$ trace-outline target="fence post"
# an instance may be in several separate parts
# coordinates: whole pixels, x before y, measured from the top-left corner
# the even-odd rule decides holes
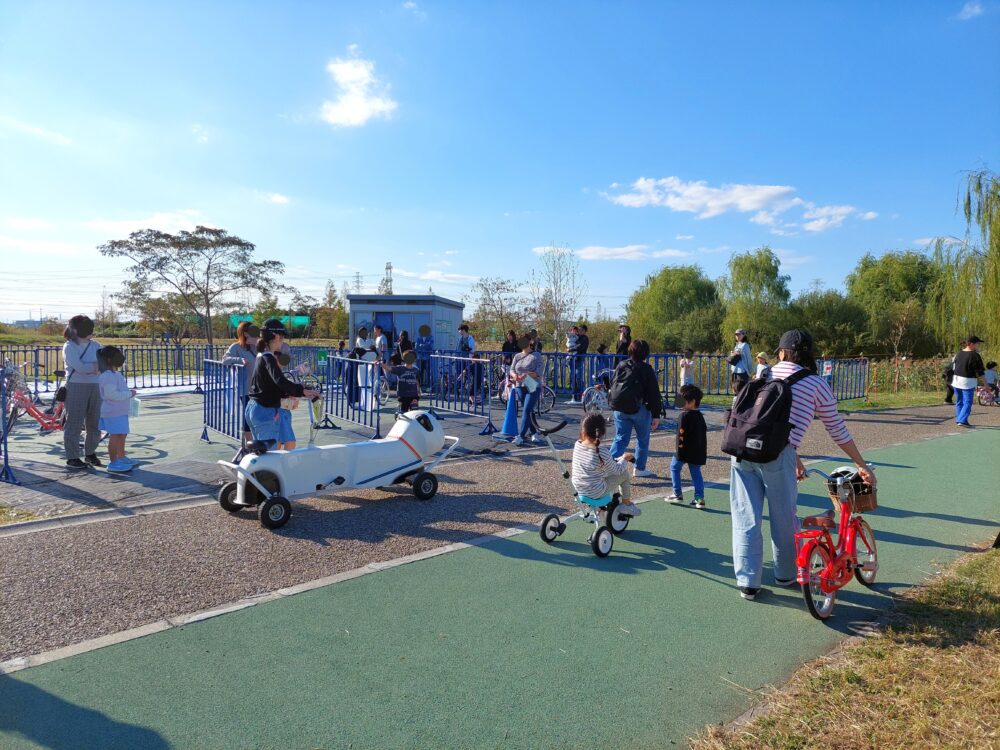
[[[3,462],[2,470],[0,470],[0,481],[16,485],[21,484],[16,478],[9,464],[9,458],[7,432],[7,417],[8,411],[6,385],[6,378],[0,375],[0,410],[0,432],[2,432],[2,437],[0,437],[0,448],[2,448]]]
[[[486,387],[487,397],[486,411],[487,421],[487,425],[478,433],[482,436],[490,435],[498,431],[492,420],[492,394],[491,375],[493,362],[489,359],[485,359],[483,367],[483,382],[482,387]]]

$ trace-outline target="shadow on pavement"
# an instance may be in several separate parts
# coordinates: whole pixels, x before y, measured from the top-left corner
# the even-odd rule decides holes
[[[82,748],[101,748],[105,750],[169,750],[170,744],[158,733],[148,728],[116,721],[102,713],[73,704],[55,695],[8,675],[0,675],[0,733],[11,733],[50,750],[78,750]]]

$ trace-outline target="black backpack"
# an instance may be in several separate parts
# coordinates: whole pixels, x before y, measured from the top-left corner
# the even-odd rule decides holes
[[[792,426],[789,420],[792,403],[792,385],[811,374],[808,369],[803,368],[784,380],[752,380],[735,397],[732,409],[726,413],[726,422],[722,438],[721,451],[742,460],[764,463],[774,460],[788,444]]]
[[[637,362],[627,361],[616,367],[609,391],[609,404],[612,409],[627,414],[636,414],[643,402],[643,389]]]

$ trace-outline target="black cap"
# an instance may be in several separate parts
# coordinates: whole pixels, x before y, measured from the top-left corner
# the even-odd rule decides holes
[[[289,334],[280,319],[272,318],[264,322],[262,329],[280,335],[286,336]]]
[[[813,346],[813,340],[811,335],[805,329],[794,329],[785,332],[781,337],[776,351],[783,349],[801,352],[812,352]]]
[[[972,334],[966,339],[966,343],[972,344],[975,343],[986,343],[976,335]]]

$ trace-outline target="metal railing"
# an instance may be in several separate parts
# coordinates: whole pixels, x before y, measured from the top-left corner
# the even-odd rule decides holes
[[[210,442],[209,431],[241,443],[243,437],[244,411],[246,400],[246,384],[243,364],[225,364],[220,361],[205,359],[203,363],[203,378],[202,382],[203,402],[203,431],[201,439],[206,442]]]
[[[324,412],[327,419],[337,419],[373,429],[375,438],[381,437],[381,399],[383,395],[385,381],[380,367],[376,362],[329,355],[326,359],[326,369],[322,384],[324,403]]]
[[[0,452],[2,452],[2,469],[0,469],[0,481],[16,485],[21,484],[16,478],[9,463],[8,434],[8,394],[6,388],[6,378],[0,374],[0,416]]]

